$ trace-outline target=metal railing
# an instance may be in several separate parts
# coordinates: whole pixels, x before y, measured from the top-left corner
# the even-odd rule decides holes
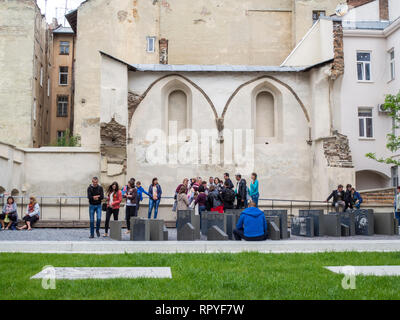
[[[38,196],[36,197],[41,209],[41,220],[81,220],[82,217],[88,218],[88,210],[89,204],[86,196]],[[259,206],[263,209],[284,209],[288,211],[288,217],[293,217],[295,210],[302,210],[322,209],[327,212],[334,210],[331,205],[331,202],[321,201],[301,200],[283,199],[261,198],[259,200]],[[21,196],[13,196],[17,205],[19,218],[21,218],[25,212],[29,201],[29,197]],[[170,206],[172,207],[174,197],[162,197],[162,201],[160,205],[161,207]],[[8,196],[8,195],[0,195],[0,199],[1,209],[4,205]],[[147,196],[142,203],[142,205],[148,205]]]

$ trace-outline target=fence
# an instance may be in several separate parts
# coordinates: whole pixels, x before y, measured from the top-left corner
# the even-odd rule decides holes
[[[88,200],[86,196],[38,196],[36,198],[41,208],[41,220],[88,220]],[[300,200],[274,199],[263,198],[259,198],[259,207],[264,210],[267,209],[279,209],[288,211],[288,216],[291,217],[298,215],[298,210],[304,210],[319,209],[327,212],[332,211],[331,202],[320,201]],[[19,218],[26,211],[26,207],[29,202],[29,198],[22,196],[14,196],[14,198],[18,208]],[[172,213],[173,197],[163,197],[159,209],[164,211],[164,216]],[[0,195],[0,201],[2,208],[8,196]],[[147,200],[144,200],[142,206],[146,207],[148,203]]]

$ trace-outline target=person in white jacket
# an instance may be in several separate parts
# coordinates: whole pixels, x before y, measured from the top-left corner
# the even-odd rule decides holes
[[[30,196],[30,201],[27,207],[23,220],[26,224],[23,226],[18,228],[18,230],[22,230],[26,229],[30,231],[32,228],[33,224],[39,220],[40,212],[40,207],[36,200],[35,196]]]

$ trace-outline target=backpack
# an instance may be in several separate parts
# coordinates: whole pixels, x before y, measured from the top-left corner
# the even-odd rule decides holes
[[[231,189],[227,188],[225,189],[224,202],[230,203],[233,203],[235,200],[235,192]]]

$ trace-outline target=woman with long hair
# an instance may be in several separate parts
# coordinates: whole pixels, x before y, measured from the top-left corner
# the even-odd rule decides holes
[[[40,212],[40,207],[35,197],[34,196],[30,196],[30,200],[28,205],[27,206],[26,212],[23,218],[23,220],[25,223],[25,225],[21,227],[18,227],[18,230],[22,230],[27,229],[28,231],[32,230],[32,226],[39,220]]]
[[[160,203],[162,192],[161,186],[159,185],[158,180],[157,178],[153,178],[152,181],[151,186],[150,184],[148,192],[149,194],[149,202],[148,219],[151,219],[152,211],[154,207],[154,219],[157,219],[158,209]]]
[[[7,230],[11,227],[18,221],[17,206],[12,196],[9,196],[4,206],[0,215],[0,220],[1,226],[3,230]]]
[[[183,185],[182,185],[179,191],[177,198],[177,210],[188,210],[189,202],[187,194],[187,188]]]
[[[117,182],[115,180],[110,186],[108,189],[107,194],[107,207],[106,211],[105,230],[104,237],[108,237],[109,222],[110,222],[111,215],[113,215],[114,221],[118,221],[118,217],[120,206],[121,201],[122,203],[122,193]]]
[[[135,179],[131,178],[128,183],[126,187],[126,194],[125,192],[124,198],[126,198],[126,214],[125,216],[127,228],[126,234],[130,233],[130,221],[131,217],[136,217],[137,215],[137,189],[135,185]]]

